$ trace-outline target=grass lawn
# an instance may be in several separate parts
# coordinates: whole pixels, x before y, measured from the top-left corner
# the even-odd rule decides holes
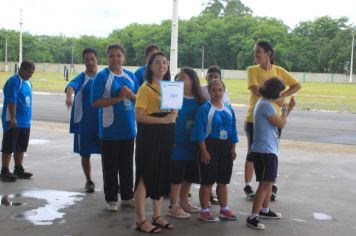
[[[356,113],[356,84],[323,83],[318,83],[304,82],[301,89],[296,96],[297,105],[297,109],[303,109],[307,110],[311,109],[316,110],[325,110],[347,112],[351,112]],[[35,73],[31,79],[34,91],[63,92],[64,88],[67,83],[63,78],[63,73]],[[247,87],[247,82],[244,80],[228,79],[224,79],[229,92],[230,97],[233,103],[242,104],[248,104],[250,93]],[[7,78],[11,77],[11,73],[0,72],[0,88],[2,88]],[[202,84],[206,84],[205,80],[201,80]],[[70,78],[75,77],[72,74]]]

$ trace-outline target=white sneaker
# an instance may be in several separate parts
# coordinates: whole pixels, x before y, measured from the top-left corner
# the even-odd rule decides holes
[[[191,216],[191,214],[186,212],[179,206],[170,206],[168,211],[167,214],[169,216],[174,217],[179,219],[183,219],[190,218]]]
[[[119,210],[118,209],[117,202],[113,202],[115,201],[111,202],[108,202],[106,208],[107,210],[111,212],[115,212]]]
[[[130,199],[128,200],[121,200],[121,206],[126,207],[135,208],[136,206],[135,207],[135,203],[134,199]]]

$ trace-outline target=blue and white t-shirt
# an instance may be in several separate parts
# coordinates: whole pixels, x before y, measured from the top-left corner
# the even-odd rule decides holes
[[[192,130],[191,139],[193,141],[204,142],[206,138],[210,138],[222,140],[230,140],[234,143],[238,142],[237,130],[236,125],[236,120],[234,112],[231,106],[224,104],[222,108],[218,108],[209,102],[207,102],[198,109],[193,126]]]
[[[194,97],[184,97],[182,109],[178,111],[178,116],[176,120],[175,144],[173,151],[172,158],[174,160],[193,160],[196,158],[197,148],[197,143],[190,141],[191,131],[193,125],[195,114],[199,106]]]
[[[72,80],[68,83],[65,90],[69,87],[73,88],[75,92],[73,107],[72,106],[70,121],[70,133],[81,133],[81,130],[89,131],[89,130],[93,131],[89,133],[98,133],[98,109],[91,106],[91,102],[92,88],[94,77],[91,77],[84,72],[82,72]]]
[[[123,101],[110,106],[99,108],[99,138],[106,140],[114,140],[131,139],[136,137],[135,107],[134,101],[125,98]],[[122,73],[120,75],[112,73],[107,67],[97,74],[93,83],[91,104],[102,98],[107,99],[114,97],[117,97],[122,87],[126,86],[136,94],[138,89],[138,83],[134,74],[126,69],[122,69]]]
[[[4,97],[3,107],[2,114],[2,126],[5,131],[11,128],[10,122],[11,118],[10,113],[8,105],[11,104],[16,104],[16,120],[17,124],[16,127],[21,128],[30,128],[31,124],[32,106],[32,83],[28,80],[24,80],[17,74],[9,78],[6,82],[3,89]]]
[[[134,72],[136,73],[134,73],[138,82],[139,86],[139,87],[144,83],[145,79],[145,73],[147,66],[148,65],[145,65],[140,67]]]
[[[269,120],[269,118],[278,114],[272,103],[267,100],[261,97],[256,104],[254,111],[254,121],[253,138],[253,142],[251,148],[251,152],[266,153],[272,153],[278,156],[279,142],[279,135],[277,127],[272,124]]]

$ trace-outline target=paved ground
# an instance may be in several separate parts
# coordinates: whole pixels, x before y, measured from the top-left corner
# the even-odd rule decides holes
[[[28,170],[33,171],[35,175],[32,180],[22,180],[15,183],[0,183],[0,193],[2,200],[2,205],[0,209],[0,236],[25,235],[29,236],[52,235],[126,235],[143,235],[134,230],[135,218],[134,209],[121,209],[116,213],[106,212],[102,188],[101,165],[99,156],[93,156],[93,175],[97,185],[97,191],[93,194],[84,194],[82,189],[84,183],[78,156],[71,153],[72,143],[72,136],[67,133],[67,124],[34,122],[31,137],[31,143],[25,164]],[[356,149],[355,145],[347,145],[320,143],[309,143],[282,139],[278,183],[279,187],[278,200],[271,205],[273,209],[282,213],[284,217],[280,220],[264,221],[266,228],[263,235],[356,235],[356,213],[355,200],[356,192],[355,183]],[[234,171],[230,187],[229,198],[230,208],[236,210],[240,218],[238,222],[221,222],[209,224],[198,221],[196,215],[187,220],[171,220],[177,227],[172,231],[166,231],[161,235],[261,235],[261,232],[257,232],[246,227],[245,220],[251,209],[251,202],[246,201],[242,192],[243,182],[243,166],[246,149],[245,136],[240,136],[241,141],[238,145],[238,159],[235,163]],[[197,204],[197,185],[192,188],[193,200]],[[148,218],[152,209],[148,203]],[[218,208],[213,206],[213,211],[217,213]],[[165,201],[165,209],[169,203]]]

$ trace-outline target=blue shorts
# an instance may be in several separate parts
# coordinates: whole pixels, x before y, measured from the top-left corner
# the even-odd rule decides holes
[[[252,152],[248,154],[248,159],[252,161],[253,161],[255,170],[256,177],[256,181],[259,182],[275,182],[277,176],[278,164],[278,156],[272,153],[260,153]]]
[[[93,154],[101,154],[101,151],[100,140],[98,136],[90,135],[83,135],[76,133],[74,135],[74,151],[75,153],[79,153],[81,157],[87,158],[89,159],[92,153]]]

